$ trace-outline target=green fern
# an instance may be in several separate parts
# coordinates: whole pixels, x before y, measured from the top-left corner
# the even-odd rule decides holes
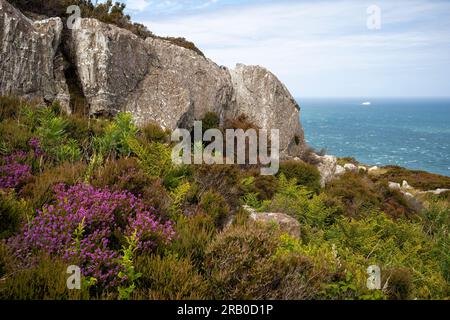
[[[155,177],[162,177],[168,172],[169,172],[172,166],[171,153],[171,149],[165,145],[158,142],[154,142],[149,145],[145,148],[135,137],[127,137],[127,143],[130,148],[134,154],[138,157],[139,163],[144,171],[150,176]]]

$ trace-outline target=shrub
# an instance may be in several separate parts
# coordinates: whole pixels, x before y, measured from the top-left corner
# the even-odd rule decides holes
[[[131,149],[129,145],[130,138],[134,138],[138,134],[138,129],[133,122],[132,115],[129,113],[118,113],[113,122],[106,127],[102,136],[95,137],[94,144],[96,152],[107,158],[116,158],[122,156],[129,156],[131,153]]]
[[[0,189],[14,189],[19,190],[31,177],[31,167],[26,163],[28,156],[25,152],[15,152],[8,156],[4,157],[0,163]]]
[[[129,236],[135,232],[139,240],[137,246],[140,252],[150,252],[159,246],[170,242],[173,236],[172,222],[162,222],[155,211],[145,209],[142,200],[127,192],[112,192],[107,189],[96,189],[90,186],[80,184],[69,188],[63,185],[55,186],[56,201],[51,205],[46,205],[42,210],[38,210],[37,216],[25,226],[22,233],[16,237],[10,239],[9,243],[22,259],[40,252],[53,256],[62,257],[68,261],[76,261],[81,268],[84,276],[93,277],[97,280],[100,288],[105,288],[119,284],[118,274],[121,270],[117,260],[120,256],[118,251],[125,236]]]
[[[219,194],[211,191],[203,194],[200,201],[199,206],[205,213],[212,217],[217,227],[222,227],[226,221],[229,215],[229,208],[223,197]]]
[[[216,232],[215,224],[212,218],[204,214],[197,214],[189,217],[183,216],[178,216],[174,227],[176,235],[170,247],[170,251],[183,258],[190,258],[195,266],[201,270],[205,269],[203,265],[206,247],[211,241]]]
[[[8,193],[0,190],[0,239],[5,239],[13,235],[18,232],[22,222],[24,222],[29,210],[25,201],[15,199],[14,193],[10,192]]]
[[[204,55],[202,51],[195,46],[195,44],[189,41],[184,38],[178,37],[164,37],[160,39],[162,39],[170,42],[180,47],[182,47],[190,50],[193,51],[203,57],[204,57]]]
[[[378,192],[377,188],[374,185],[368,178],[359,176],[358,174],[349,172],[344,174],[341,178],[333,181],[326,188],[326,193],[341,200],[345,207],[345,215],[356,217],[361,216],[374,209],[379,208],[382,198]]]
[[[153,184],[153,180],[148,176],[147,176],[139,166],[136,158],[121,158],[117,160],[109,160],[101,167],[96,170],[91,178],[92,185],[99,187],[109,187],[118,190],[127,190],[136,195],[141,194],[145,188]]]
[[[429,299],[433,291],[434,297],[445,297],[447,288],[445,277],[439,257],[442,257],[443,250],[423,232],[422,225],[400,219],[394,222],[382,213],[376,211],[360,220],[350,219],[342,216],[324,233],[323,238],[341,248],[342,261],[351,261],[353,265],[358,266],[379,265],[383,270],[383,266],[389,266],[389,268],[404,268],[409,269],[414,285],[411,293],[411,297],[422,299]],[[361,274],[365,274],[365,270],[360,270]]]
[[[4,241],[0,241],[0,291],[1,293],[2,281],[1,279],[4,279],[5,275],[12,272],[14,268],[14,259],[13,254],[10,249],[5,243]]]
[[[138,140],[134,138],[128,138],[127,142],[134,154],[138,157],[139,163],[145,173],[152,177],[162,177],[169,172],[172,168],[171,149],[163,144],[158,142],[154,142],[146,146],[140,144]]]
[[[4,281],[0,282],[0,299],[5,300],[60,300],[89,299],[89,293],[86,287],[79,290],[69,290],[66,283],[68,275],[67,270],[68,264],[60,260],[51,259],[47,257],[41,257],[36,265],[24,269],[20,269],[6,276]]]
[[[32,138],[32,133],[27,126],[26,126],[11,119],[0,122],[0,142],[3,146],[3,153],[7,154],[17,150],[26,150],[28,142]]]
[[[2,121],[6,119],[15,119],[20,115],[20,111],[22,106],[24,103],[20,98],[11,96],[0,96],[0,121]]]
[[[245,196],[255,196],[259,202],[260,201],[271,200],[277,191],[279,184],[277,178],[273,176],[267,176],[257,175],[255,176],[250,176],[241,180],[240,184],[240,188]]]
[[[243,226],[233,226],[221,234],[210,244],[207,251],[206,262],[212,294],[215,299],[310,299],[316,297],[317,283],[314,283],[314,266],[309,258],[287,249],[281,250],[283,243],[277,230],[253,224],[248,224]],[[321,280],[317,275],[315,277]]]
[[[143,126],[141,130],[141,133],[144,139],[147,143],[154,142],[158,142],[163,143],[167,142],[169,136],[169,132],[168,130],[164,130],[159,124],[152,122],[150,122]]]
[[[238,166],[226,165],[200,165],[195,167],[194,176],[194,180],[199,189],[198,192],[200,195],[211,190],[215,190],[219,191],[225,200],[232,209],[239,206],[240,191],[239,187],[240,181],[240,172]]]
[[[163,257],[156,255],[149,256],[149,255],[140,256],[137,260],[136,265],[136,270],[142,274],[138,281],[138,289],[133,298],[137,299],[162,300],[194,300],[207,299],[207,284],[203,277],[196,270],[189,258],[179,258],[172,254]]]
[[[144,187],[141,191],[143,201],[146,206],[151,207],[158,211],[163,216],[169,216],[170,211],[170,207],[172,203],[172,200],[166,189],[165,189],[160,180],[154,180],[149,185]]]
[[[301,186],[297,186],[295,178],[289,181],[281,174],[280,180],[279,192],[276,194],[271,202],[265,202],[263,207],[261,209],[262,211],[277,212],[282,212],[296,218],[300,222],[302,226],[305,225],[322,228],[333,223],[336,218],[337,217],[342,214],[343,210],[341,203],[336,199],[325,194],[315,195]]]
[[[80,161],[73,164],[69,163],[64,163],[60,165],[46,169],[40,174],[32,178],[21,190],[21,194],[30,204],[31,208],[42,208],[44,204],[50,203],[51,201],[55,200],[55,195],[53,191],[53,187],[58,184],[63,183],[69,185],[74,185],[79,182],[83,182],[84,173],[86,169],[86,165]]]
[[[76,115],[72,115],[64,117],[66,124],[65,130],[69,138],[77,141],[83,148],[85,150],[92,152],[92,147],[91,140],[96,136],[100,136],[104,134],[105,127],[107,126],[107,121],[103,119],[92,119]]]
[[[411,299],[411,295],[413,291],[413,281],[411,275],[411,270],[404,268],[394,268],[383,272],[387,286],[386,290],[390,300],[406,300]]]
[[[297,183],[308,188],[313,191],[317,191],[320,190],[320,173],[316,167],[312,165],[303,162],[293,161],[285,161],[280,164],[280,169],[279,173],[284,174],[286,178],[291,179],[296,179]]]
[[[405,180],[414,188],[426,191],[429,190],[434,190],[440,188],[450,188],[450,177],[443,176],[426,172],[414,170],[411,170],[395,166],[390,166],[382,168],[384,172],[380,175],[371,177],[376,181],[382,181],[386,182],[388,181],[400,183]]]
[[[202,125],[203,133],[210,129],[218,129],[220,125],[220,118],[217,113],[213,112],[209,112],[205,114],[201,121],[202,121]]]

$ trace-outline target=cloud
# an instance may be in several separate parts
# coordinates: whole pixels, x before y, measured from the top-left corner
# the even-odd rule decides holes
[[[366,8],[373,3],[368,1],[348,0],[344,1],[290,1],[248,2],[244,5],[231,1],[159,1],[160,10],[167,10],[143,20],[153,32],[160,35],[183,36],[193,41],[211,58],[220,64],[232,67],[238,62],[264,65],[280,77],[296,95],[408,95],[412,93],[427,95],[450,93],[450,85],[443,75],[450,70],[450,23],[446,16],[450,11],[450,4],[446,2],[418,0],[408,1],[378,1],[382,12],[382,29],[378,31],[368,30],[366,26],[367,15]],[[433,78],[438,83],[431,85],[424,77]]]
[[[150,4],[150,2],[146,0],[128,0],[126,1],[127,9],[134,11],[144,11]]]

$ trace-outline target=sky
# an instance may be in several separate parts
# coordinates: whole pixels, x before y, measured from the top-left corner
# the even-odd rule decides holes
[[[211,59],[217,63],[232,68],[238,63],[264,66],[278,76],[286,85],[295,97],[409,97],[450,96],[450,1],[408,0],[385,0],[381,1],[349,0],[338,1],[314,0],[180,0],[121,0],[127,4],[127,11],[134,21],[145,24],[155,34],[163,36],[180,36],[192,41]],[[368,20],[377,22],[368,25]]]

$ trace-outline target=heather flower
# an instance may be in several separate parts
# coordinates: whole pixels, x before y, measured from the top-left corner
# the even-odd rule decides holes
[[[3,158],[3,163],[0,167],[0,189],[14,189],[16,188],[28,180],[31,176],[31,167],[24,163],[27,158],[27,153],[22,151],[18,151],[13,153],[10,155]]]
[[[39,158],[45,155],[45,153],[42,148],[41,143],[39,138],[34,137],[33,139],[32,137],[28,143],[28,144],[32,151],[33,151],[34,155],[35,158]]]
[[[141,199],[126,191],[111,191],[107,188],[97,189],[89,185],[81,184],[70,187],[60,184],[54,187],[56,199],[53,204],[44,206],[42,210],[37,210],[37,216],[25,227],[20,235],[9,240],[9,244],[14,248],[18,256],[24,258],[39,252],[62,257],[79,265],[84,276],[96,278],[99,286],[106,288],[119,285],[122,280],[117,277],[122,267],[119,262],[121,256],[120,249],[123,236],[131,234],[136,230],[139,252],[148,252],[154,250],[157,246],[170,242],[174,235],[172,222],[163,222],[153,209],[149,210],[145,207]]]

